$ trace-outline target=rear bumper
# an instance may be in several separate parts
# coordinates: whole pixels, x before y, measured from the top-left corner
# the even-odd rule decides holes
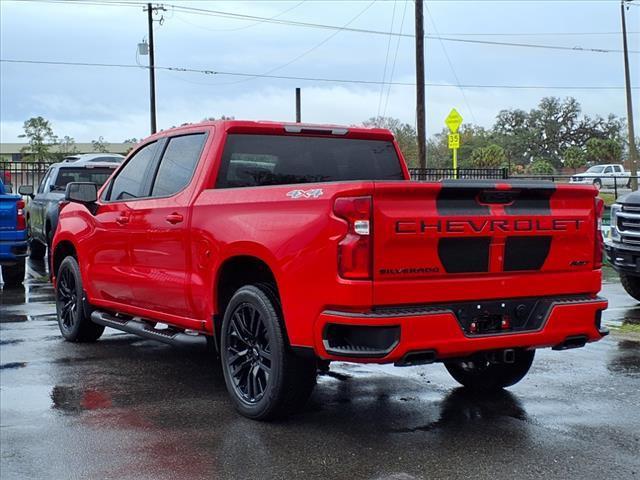
[[[408,354],[428,352],[433,361],[467,356],[477,352],[515,348],[534,348],[553,347],[561,349],[599,340],[609,332],[600,325],[601,313],[608,305],[607,300],[599,297],[572,300],[560,299],[551,305],[539,329],[534,331],[473,335],[465,333],[452,310],[439,307],[418,307],[381,313],[356,313],[331,310],[324,311],[316,320],[314,328],[315,354],[323,359],[370,363],[402,363]],[[375,347],[356,348],[348,352],[334,350],[328,338],[333,325],[359,327],[379,327],[368,331],[374,332],[372,344],[379,342]]]
[[[14,263],[22,259],[27,256],[28,252],[28,243],[26,240],[17,242],[15,241],[0,241],[0,263],[6,265]]]

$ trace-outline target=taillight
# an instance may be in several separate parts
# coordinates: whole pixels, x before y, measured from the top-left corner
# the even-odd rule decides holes
[[[604,207],[604,202],[600,197],[596,197],[594,209],[595,213],[595,234],[594,269],[598,269],[602,267],[604,243],[603,244],[602,227],[602,218]]]
[[[17,210],[17,230],[22,230],[26,229],[26,222],[24,208],[25,210],[25,202],[22,200],[18,200],[16,204]]]
[[[371,279],[372,265],[371,213],[372,207],[372,200],[370,196],[362,196],[358,197],[343,197],[335,199],[334,212],[337,217],[346,220],[348,227],[347,233],[338,245],[338,270],[341,277],[347,279],[358,279],[362,280]]]

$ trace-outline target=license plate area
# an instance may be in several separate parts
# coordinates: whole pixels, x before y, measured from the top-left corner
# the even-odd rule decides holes
[[[548,299],[528,299],[524,298],[496,301],[472,302],[456,304],[454,311],[459,324],[466,335],[471,336],[504,334],[518,332],[533,331],[541,328],[551,307],[552,301]]]

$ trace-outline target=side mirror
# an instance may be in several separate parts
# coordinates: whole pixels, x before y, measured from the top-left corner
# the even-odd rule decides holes
[[[34,191],[33,186],[29,185],[23,185],[21,186],[20,186],[18,191],[20,195],[28,196],[33,197]]]
[[[87,182],[71,182],[66,185],[65,194],[65,201],[86,204],[94,204],[97,200],[97,194],[98,188],[95,183]]]

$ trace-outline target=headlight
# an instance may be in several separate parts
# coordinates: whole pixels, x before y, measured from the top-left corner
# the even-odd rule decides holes
[[[620,240],[620,233],[617,227],[617,213],[621,210],[622,206],[616,203],[611,206],[610,213],[610,232],[612,240]]]

